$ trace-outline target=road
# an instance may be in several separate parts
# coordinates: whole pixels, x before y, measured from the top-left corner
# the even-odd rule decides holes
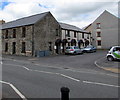
[[[66,55],[50,57],[36,58],[27,57],[7,56],[3,56],[2,69],[3,74],[2,75],[3,93],[3,97],[6,98],[27,98],[25,99],[32,98],[60,98],[60,88],[64,86],[69,88],[70,90],[70,98],[118,98],[118,88],[120,87],[118,84],[118,74],[108,72],[96,67],[94,64],[95,60],[100,59],[100,58],[105,56],[106,52],[107,51],[99,51],[95,53],[91,53],[80,55],[75,55],[77,56],[71,55]]]

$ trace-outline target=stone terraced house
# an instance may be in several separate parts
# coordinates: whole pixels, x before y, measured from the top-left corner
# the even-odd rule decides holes
[[[88,39],[90,38],[90,34],[86,31],[84,31],[79,28],[75,26],[63,23],[59,23],[50,12],[46,12],[44,13],[38,14],[22,18],[9,22],[6,23],[3,21],[0,22],[3,25],[0,25],[2,30],[2,53],[5,54],[30,56],[34,56],[38,57],[51,55],[64,53],[64,50],[66,46],[70,45],[77,45],[78,47],[78,41],[81,39],[87,38]]]
[[[2,24],[2,50],[3,54],[13,54],[18,55],[35,56],[42,56],[52,54],[54,54],[54,47],[56,39],[60,38],[60,26],[58,22],[56,20],[52,15],[50,12],[47,12],[43,13],[27,17],[22,18],[17,20]]]

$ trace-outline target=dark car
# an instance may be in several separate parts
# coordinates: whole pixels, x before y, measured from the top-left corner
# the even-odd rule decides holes
[[[95,49],[97,48],[91,45],[89,46],[88,46],[84,48],[82,48],[82,50],[84,53],[89,52],[96,52],[97,49]]]

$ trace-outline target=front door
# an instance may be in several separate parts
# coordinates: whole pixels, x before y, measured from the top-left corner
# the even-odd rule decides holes
[[[16,42],[13,42],[13,49],[12,53],[15,54],[16,52]]]

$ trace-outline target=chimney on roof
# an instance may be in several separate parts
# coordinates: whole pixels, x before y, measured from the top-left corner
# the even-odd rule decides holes
[[[4,24],[6,22],[4,20],[0,20],[0,24]]]

